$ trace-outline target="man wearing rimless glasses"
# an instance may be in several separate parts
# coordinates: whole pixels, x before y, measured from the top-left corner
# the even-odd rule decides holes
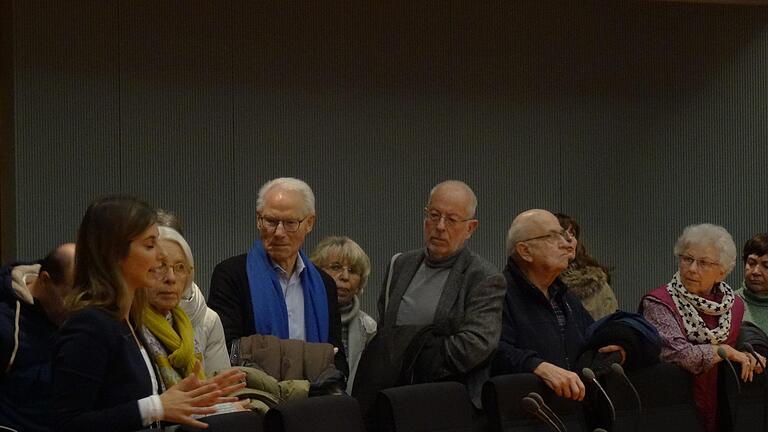
[[[450,180],[441,183],[433,188],[423,212],[424,247],[396,255],[392,260],[386,278],[390,282],[381,292],[378,306],[379,326],[386,333],[388,329],[410,326],[434,326],[442,336],[436,344],[440,355],[422,381],[453,379],[466,382],[474,401],[478,404],[482,381],[488,376],[487,363],[498,343],[500,333],[501,309],[504,292],[504,279],[495,267],[465,246],[465,242],[472,236],[479,223],[475,216],[477,199],[470,187],[461,181]]]

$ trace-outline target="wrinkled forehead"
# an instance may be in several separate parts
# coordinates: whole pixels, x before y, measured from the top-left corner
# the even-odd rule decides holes
[[[171,239],[162,238],[157,242],[162,249],[165,255],[167,260],[172,263],[181,262],[188,262],[187,258],[182,248],[179,243]]]
[[[466,214],[469,210],[471,203],[471,197],[462,190],[449,189],[451,190],[438,189],[431,197],[426,207],[448,214],[456,214],[464,216],[471,216]]]
[[[269,191],[265,197],[264,205],[260,212],[264,216],[282,216],[289,215],[299,217],[303,217],[305,212],[305,205],[302,194],[298,191],[283,189],[274,189]]]
[[[529,236],[543,235],[552,232],[558,232],[562,230],[562,228],[557,218],[551,213],[540,212],[530,218],[528,225],[527,223],[525,233]]]
[[[686,245],[683,249],[682,253],[699,259],[706,258],[711,260],[718,263],[720,258],[719,249],[714,245],[702,242],[700,243],[695,242],[691,242]]]
[[[768,254],[761,255],[753,254],[749,254],[747,257],[748,260],[752,260],[757,261],[764,264],[768,264]]]

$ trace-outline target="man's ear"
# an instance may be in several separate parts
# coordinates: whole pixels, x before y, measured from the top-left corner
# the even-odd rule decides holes
[[[531,254],[530,247],[527,243],[523,242],[519,242],[515,244],[515,249],[518,257],[522,259],[527,262],[532,262],[533,259]]]
[[[468,238],[472,235],[479,225],[479,221],[477,219],[473,219],[473,220],[468,221],[467,226],[468,224],[468,229],[467,236]]]
[[[314,226],[316,219],[316,215],[314,214],[310,214],[307,218],[305,222],[306,224],[307,233],[311,232]]]

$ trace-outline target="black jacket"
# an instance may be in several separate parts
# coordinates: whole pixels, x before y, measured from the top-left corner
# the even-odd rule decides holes
[[[53,367],[56,426],[59,431],[83,431],[87,430],[114,431],[130,431],[142,429],[142,420],[137,401],[152,394],[151,376],[126,321],[116,321],[111,314],[100,308],[88,307],[72,315],[62,326],[59,337],[55,345]]]
[[[55,417],[52,412],[53,404],[53,386],[51,368],[51,359],[57,326],[51,322],[39,303],[30,303],[32,297],[27,286],[22,292],[17,292],[12,285],[12,272],[14,268],[20,268],[29,264],[16,263],[0,269],[0,425],[26,431],[47,431],[53,428]],[[6,370],[11,360],[15,348],[16,352],[10,370]],[[18,344],[15,336],[18,330]]]
[[[218,313],[222,321],[228,350],[234,339],[255,334],[253,311],[251,304],[251,296],[246,267],[247,253],[226,259],[215,267],[212,275],[208,303],[209,307]],[[336,366],[345,376],[349,376],[349,369],[341,337],[341,319],[337,304],[336,285],[332,278],[322,271],[318,269],[322,277],[326,289],[329,312],[329,343],[339,349],[335,359]]]
[[[559,303],[566,316],[565,332],[561,333],[554,310],[547,299],[523,274],[514,262],[510,259],[503,273],[507,281],[507,288],[502,319],[502,333],[498,350],[492,364],[492,374],[531,373],[541,362],[548,362],[566,369],[573,369],[581,349],[585,343],[586,328],[594,321],[576,297],[567,292],[567,287],[557,278],[553,284],[551,292]]]

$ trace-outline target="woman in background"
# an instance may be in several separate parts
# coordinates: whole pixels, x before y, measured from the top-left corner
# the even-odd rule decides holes
[[[377,326],[376,321],[360,309],[360,300],[358,296],[366,286],[370,270],[370,259],[358,244],[346,236],[330,236],[321,240],[312,253],[310,258],[314,263],[334,279],[337,287],[337,300],[342,322],[342,341],[347,354],[350,367],[350,373],[347,383],[347,393],[351,392],[357,367],[362,353],[368,343],[376,333]]]
[[[595,321],[616,311],[618,307],[617,299],[610,285],[610,276],[608,268],[598,263],[587,251],[581,239],[580,227],[574,218],[561,213],[554,214],[558,219],[562,228],[568,231],[573,239],[573,254],[568,268],[560,275],[560,279],[568,286],[570,292],[578,298]]]
[[[158,283],[163,255],[157,244],[159,235],[154,210],[137,198],[122,196],[110,196],[98,200],[89,206],[78,230],[75,265],[75,287],[65,303],[71,314],[62,327],[54,349],[54,392],[58,429],[66,431],[98,430],[125,431],[142,429],[162,420],[205,428],[205,424],[193,418],[215,412],[214,404],[237,400],[222,395],[241,388],[244,374],[233,369],[207,381],[201,381],[194,374],[159,395],[156,375],[143,344],[135,329],[140,328],[146,300],[144,289]]]

